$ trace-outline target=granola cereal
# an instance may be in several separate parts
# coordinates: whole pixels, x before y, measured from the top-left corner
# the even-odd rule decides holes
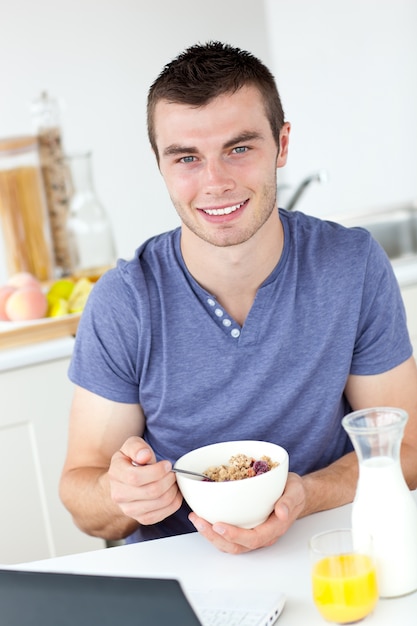
[[[257,460],[244,454],[238,454],[231,457],[228,465],[214,466],[209,467],[204,473],[210,479],[217,482],[240,480],[262,474],[269,471],[273,468],[278,466],[278,462],[273,462],[269,456],[262,456],[260,460]]]

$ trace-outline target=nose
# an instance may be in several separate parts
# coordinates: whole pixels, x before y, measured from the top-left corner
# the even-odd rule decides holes
[[[204,191],[209,194],[216,194],[223,193],[232,189],[235,187],[235,182],[230,169],[225,162],[220,159],[212,159],[207,160],[202,174]]]

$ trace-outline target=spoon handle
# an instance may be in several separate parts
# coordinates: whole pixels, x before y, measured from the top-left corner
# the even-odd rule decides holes
[[[213,482],[213,480],[204,474],[199,473],[175,467],[173,467],[172,470],[175,473],[180,473],[198,477],[206,481]]]
[[[178,468],[174,467],[173,466],[171,472],[185,474],[197,477],[209,482],[215,482],[210,478],[204,474],[202,474],[195,472]],[[141,465],[135,462],[136,461],[131,460],[131,464],[136,467],[140,466]]]

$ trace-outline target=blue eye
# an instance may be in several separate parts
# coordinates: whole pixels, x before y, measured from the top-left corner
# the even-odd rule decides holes
[[[195,158],[194,156],[185,156],[180,159],[180,162],[185,163],[190,163],[194,162]]]
[[[234,152],[237,153],[243,153],[247,151],[249,149],[245,146],[239,146],[235,148],[234,147]]]

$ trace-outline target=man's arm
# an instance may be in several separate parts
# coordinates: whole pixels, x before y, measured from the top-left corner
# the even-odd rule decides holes
[[[156,462],[153,452],[141,437],[144,431],[145,420],[140,405],[113,402],[80,388],[76,387],[70,415],[67,456],[60,481],[60,493],[63,503],[71,513],[77,526],[86,533],[110,540],[123,538],[135,530],[140,522],[147,523],[159,521],[179,508],[182,500],[177,488],[174,474],[170,472],[171,464],[167,461]],[[134,458],[141,464],[144,459],[144,467],[134,467],[131,462]]]
[[[351,502],[355,494],[358,475],[357,455],[353,452],[344,456],[325,468],[301,477],[295,474],[290,474],[285,491],[277,503],[274,512],[265,523],[252,530],[246,530],[223,524],[216,524],[212,526],[192,513],[190,518],[200,532],[222,551],[236,553],[244,552],[274,543],[280,536],[284,534],[296,519],[312,513],[333,508]],[[409,360],[387,372],[378,375],[366,376],[350,376],[346,388],[346,396],[353,410],[378,406],[389,406],[402,408],[408,412],[409,418],[405,431],[401,452],[401,460],[404,474],[410,488],[417,488],[417,370],[415,361],[412,356]]]
[[[409,416],[404,435],[401,451],[401,462],[405,478],[410,488],[417,488],[417,371],[415,359],[411,358],[392,370],[378,375],[366,376],[350,376],[347,384],[345,393],[352,410],[381,406],[397,407],[406,410]],[[305,476],[303,480],[305,484],[306,500],[303,515],[341,505],[353,500],[355,493],[358,474],[358,466],[356,454],[351,453],[324,469]]]
[[[346,395],[354,410],[364,408],[380,406],[390,406],[404,409],[408,414],[409,418],[406,426],[401,449],[401,464],[406,481],[411,489],[417,488],[417,368],[415,358],[411,357],[407,361],[395,368],[383,374],[372,376],[351,376],[346,387]]]

